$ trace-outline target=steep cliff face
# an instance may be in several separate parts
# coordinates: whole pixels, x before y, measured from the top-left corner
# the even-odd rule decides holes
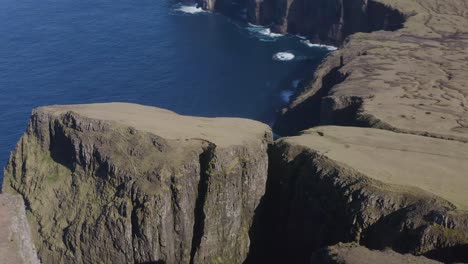
[[[270,25],[277,31],[305,36],[315,42],[327,43],[337,45],[341,44],[346,37],[355,32],[369,32],[377,30],[395,30],[401,28],[404,21],[404,16],[396,10],[379,2],[371,0],[335,0],[331,1],[327,0],[264,0],[263,2],[256,5],[259,12],[257,17],[252,17],[250,22],[257,22],[266,25]]]
[[[296,34],[304,36],[315,42],[326,43],[336,45],[341,44],[346,37],[356,32],[371,32],[377,30],[395,30],[401,28],[405,19],[404,15],[395,9],[378,1],[370,0],[258,0],[241,0],[234,2],[246,8],[249,22],[255,24],[270,26],[275,32]],[[203,9],[213,11],[226,12],[226,9],[233,1],[221,0],[197,0],[199,4]]]
[[[259,210],[260,214],[252,232],[257,235],[258,240],[253,241],[250,263],[308,263],[314,251],[322,247],[342,242],[356,242],[374,249],[391,248],[398,252],[429,256],[445,261],[468,261],[467,255],[457,248],[468,245],[468,215],[465,211],[468,205],[466,194],[468,180],[465,176],[468,164],[468,149],[464,143],[446,141],[371,129],[336,127],[320,127],[305,131],[301,136],[280,139],[270,150],[270,165],[267,191]]]
[[[4,191],[22,194],[31,216],[30,220],[41,260],[45,263],[240,263],[246,258],[249,247],[249,238],[248,234],[256,207],[265,190],[268,161],[266,149],[271,139],[271,133],[268,127],[257,122],[237,119],[212,119],[183,117],[164,110],[128,104],[99,104],[83,106],[61,106],[41,108],[34,111],[27,131],[21,139],[10,159],[5,172]]]

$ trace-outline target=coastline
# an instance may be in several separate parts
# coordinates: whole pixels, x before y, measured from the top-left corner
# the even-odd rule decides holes
[[[12,154],[6,168],[3,192],[21,195],[26,202],[40,258],[47,262],[65,261],[71,263],[115,261],[119,263],[308,263],[315,258],[339,264],[344,259],[358,262],[367,256],[390,263],[400,263],[409,259],[415,263],[468,262],[468,200],[466,196],[468,161],[468,78],[468,19],[465,0],[448,2],[411,0],[370,0],[363,6],[349,6],[336,17],[323,29],[333,33],[322,43],[339,43],[340,48],[327,56],[315,72],[311,82],[296,85],[297,97],[291,93],[283,95],[292,101],[281,112],[273,128],[283,136],[275,141],[271,129],[259,122],[237,118],[203,118],[184,116],[158,108],[123,103],[52,106],[35,109],[28,128]],[[246,2],[248,17],[260,23],[273,19],[268,11],[277,0],[264,0],[264,15],[257,1]],[[285,33],[297,21],[294,17],[285,22],[284,17],[294,5],[294,0],[280,15],[274,30]],[[203,0],[202,6],[209,10],[217,5],[215,0]],[[359,23],[348,26],[344,23],[355,14]],[[406,19],[397,29],[394,22],[402,18]],[[354,32],[350,29],[369,29],[373,32]],[[322,0],[302,0],[317,4]],[[366,27],[362,21],[376,23]]]

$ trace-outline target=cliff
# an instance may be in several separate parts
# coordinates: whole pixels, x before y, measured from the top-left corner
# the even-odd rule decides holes
[[[325,126],[304,131],[300,136],[279,139],[270,150],[270,164],[267,191],[261,205],[254,227],[258,239],[253,243],[251,259],[253,263],[269,262],[278,263],[307,263],[315,250],[341,242],[356,242],[369,248],[378,249],[390,248],[398,252],[427,256],[447,262],[457,261],[468,262],[466,247],[468,243],[468,198],[466,194],[468,187],[468,148],[465,143],[398,133],[375,129]]]
[[[249,16],[250,22],[271,26],[276,32],[296,34],[304,36],[315,42],[326,43],[336,45],[341,44],[346,37],[356,32],[369,32],[377,30],[395,30],[400,28],[404,21],[404,15],[397,10],[390,7],[378,1],[346,0],[265,0],[257,5],[258,11],[255,16]]]
[[[466,194],[468,187],[468,150],[466,143],[368,128],[339,127],[327,126],[308,130],[297,136],[271,141],[271,131],[267,126],[255,121],[231,118],[202,118],[181,116],[167,110],[130,104],[102,104],[42,107],[34,110],[28,129],[19,142],[5,170],[3,192],[21,195],[25,202],[34,240],[42,263],[307,263],[318,249],[341,242],[355,242],[372,249],[390,248],[399,253],[410,253],[444,261],[468,261],[465,248],[468,244],[468,202]]]
[[[271,140],[270,128],[258,122],[231,118],[201,118],[181,116],[166,110],[129,104],[105,104],[43,107],[34,111],[27,131],[20,140],[5,170],[4,192],[21,194],[29,211],[34,240],[43,263],[242,263],[249,249],[249,231],[255,209],[264,192],[267,175],[267,145]]]
[[[399,12],[405,16],[405,22],[400,30],[392,31],[378,31],[370,33],[356,33],[347,38],[343,43],[340,50],[329,55],[317,70],[313,79],[281,113],[274,129],[282,135],[293,135],[302,130],[318,125],[346,125],[378,128],[401,132],[468,142],[467,117],[468,76],[463,72],[468,66],[468,20],[466,0],[445,1],[431,0],[426,1],[412,0],[407,1],[387,0],[379,0],[378,2]]]
[[[45,263],[308,263],[316,261],[327,263],[363,263],[362,261],[434,263],[424,257],[445,262],[468,262],[468,176],[468,77],[464,71],[468,66],[468,2],[464,0],[443,1],[439,0],[338,0],[334,1],[314,0],[250,0],[245,2],[251,22],[271,25],[275,30],[304,35],[315,41],[342,45],[339,50],[330,54],[316,71],[313,79],[281,113],[274,127],[281,135],[295,135],[272,142],[270,128],[258,122],[232,118],[202,118],[181,116],[161,109],[129,104],[106,104],[44,107],[34,110],[28,129],[13,152],[5,171],[4,192],[21,195],[25,202],[29,222],[40,259]],[[211,0],[199,2],[206,9],[218,10],[229,3]],[[355,242],[343,246],[340,242]]]

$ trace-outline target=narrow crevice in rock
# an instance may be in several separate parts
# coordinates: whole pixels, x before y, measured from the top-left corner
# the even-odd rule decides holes
[[[51,122],[50,127],[50,145],[49,149],[52,159],[56,162],[63,165],[68,168],[73,169],[76,162],[75,158],[76,154],[75,149],[71,140],[65,133],[63,125],[56,121],[57,122]]]
[[[210,176],[209,172],[210,166],[210,162],[213,157],[213,151],[215,147],[214,145],[210,145],[201,153],[199,157],[200,171],[200,176],[198,186],[198,193],[194,211],[194,219],[193,234],[190,255],[190,259],[189,263],[193,264],[196,253],[200,246],[204,231],[205,218],[204,207],[208,190],[208,185]]]

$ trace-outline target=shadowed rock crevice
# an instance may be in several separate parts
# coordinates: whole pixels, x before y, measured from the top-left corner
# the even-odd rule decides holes
[[[437,249],[432,250],[424,254],[425,256],[429,258],[434,259],[441,261],[445,263],[468,263],[468,242],[467,244],[448,247]]]
[[[194,262],[195,255],[200,246],[202,238],[204,234],[205,220],[206,216],[204,210],[210,178],[209,169],[210,171],[210,162],[213,157],[214,145],[210,145],[201,153],[199,157],[200,171],[200,176],[198,186],[198,194],[195,205],[194,214],[194,218],[193,235],[190,254],[190,259],[189,263],[193,264]]]

